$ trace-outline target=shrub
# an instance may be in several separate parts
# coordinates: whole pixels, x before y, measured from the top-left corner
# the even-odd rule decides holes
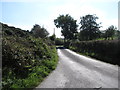
[[[120,61],[119,63],[120,57],[119,55],[120,51],[120,40],[103,40],[99,41],[87,41],[75,42],[71,44],[70,48],[75,51],[81,53],[94,57],[103,61],[105,61],[111,63],[120,65]]]
[[[32,88],[39,84],[43,79],[45,77],[53,70],[54,70],[57,64],[58,56],[57,58],[57,53],[54,45],[49,41],[45,39],[37,38],[34,37],[30,34],[25,31],[23,31],[14,27],[12,28],[8,26],[3,24],[4,25],[3,32],[4,33],[2,43],[2,79],[2,83],[3,89],[16,88]]]

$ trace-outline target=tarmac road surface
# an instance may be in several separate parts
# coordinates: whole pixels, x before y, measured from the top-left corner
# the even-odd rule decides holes
[[[82,55],[80,55],[68,49],[58,49],[57,52],[58,52],[59,60],[57,67],[41,84],[37,87],[35,88],[95,88],[93,89],[99,88],[96,90],[103,88],[118,88],[118,66],[99,61]]]

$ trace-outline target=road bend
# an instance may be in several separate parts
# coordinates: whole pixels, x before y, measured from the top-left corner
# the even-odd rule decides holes
[[[118,67],[117,65],[113,65],[108,63],[102,62],[98,60],[93,59],[89,57],[84,56],[76,53],[68,49],[57,49],[58,55],[59,57],[59,61],[56,69],[38,86],[35,88],[118,88]]]

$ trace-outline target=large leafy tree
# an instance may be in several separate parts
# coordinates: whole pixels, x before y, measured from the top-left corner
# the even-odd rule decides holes
[[[65,40],[71,40],[76,39],[77,28],[78,26],[76,23],[77,21],[73,19],[70,15],[66,14],[67,15],[61,15],[58,17],[56,17],[58,18],[54,20],[55,25],[57,28],[61,28],[62,29],[61,32],[64,37]]]
[[[99,27],[100,28],[99,24],[95,21],[99,18],[95,15],[88,15],[90,14],[87,15],[80,18],[81,19],[80,24],[81,24],[80,31],[81,29],[80,33],[79,38],[80,36],[80,40],[92,40],[98,38],[100,34],[100,33]]]
[[[35,24],[32,29],[31,31],[34,35],[36,37],[44,38],[48,36],[49,34],[47,30],[43,27],[39,26],[41,25]]]

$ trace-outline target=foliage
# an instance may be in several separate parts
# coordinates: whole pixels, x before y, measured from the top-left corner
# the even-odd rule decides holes
[[[64,44],[64,40],[61,38],[56,38],[55,40],[55,44],[58,45],[63,45]]]
[[[112,24],[111,26],[109,26],[107,30],[105,32],[105,39],[108,39],[108,41],[111,37],[113,39],[114,34],[115,35],[116,26],[115,28]]]
[[[0,23],[0,24],[2,27],[2,32],[3,36],[7,36],[5,35],[9,36],[22,37],[24,37],[25,38],[30,36],[31,35],[27,29],[27,31],[23,30],[19,29],[21,28],[16,28],[12,26],[8,26],[7,24]]]
[[[36,38],[31,35],[28,31],[21,30],[14,27],[12,27],[12,28],[4,24],[2,24],[3,28],[3,32],[2,49],[3,47],[2,52],[2,83],[3,89],[16,88],[32,88],[39,84],[43,79],[45,77],[54,69],[55,69],[57,62],[57,55],[55,47],[50,41],[46,39]]]
[[[48,31],[43,27],[39,26],[41,25],[35,24],[32,29],[31,32],[32,33],[33,33],[35,37],[45,38],[46,37],[49,35]]]
[[[120,31],[118,30],[117,29],[115,26],[112,25],[110,26],[105,30],[102,30],[100,34],[100,38],[98,39],[107,40],[116,40],[120,39]]]
[[[120,58],[120,54],[119,56],[120,50],[120,40],[104,40],[100,41],[84,41],[76,42],[72,43],[70,49],[74,50],[75,51],[83,54],[88,55],[92,57],[96,58],[102,61],[108,62],[114,64],[120,65],[120,60],[119,62]]]
[[[51,39],[49,40],[55,41],[56,37],[54,33],[53,35],[49,37]]]
[[[116,38],[120,40],[120,31],[118,30],[116,30],[115,32],[115,36],[118,37]]]
[[[98,38],[100,34],[99,28],[100,28],[99,24],[97,24],[96,20],[99,18],[94,15],[87,15],[82,17],[81,16],[81,20],[80,23],[81,25],[80,29],[81,29],[79,37],[80,40],[92,40]]]
[[[56,17],[58,18],[54,20],[54,22],[57,28],[61,28],[62,30],[61,29],[62,34],[64,37],[64,38],[69,40],[76,39],[77,28],[78,26],[76,23],[77,21],[73,19],[70,15],[66,14],[68,15],[61,15],[58,17]]]

